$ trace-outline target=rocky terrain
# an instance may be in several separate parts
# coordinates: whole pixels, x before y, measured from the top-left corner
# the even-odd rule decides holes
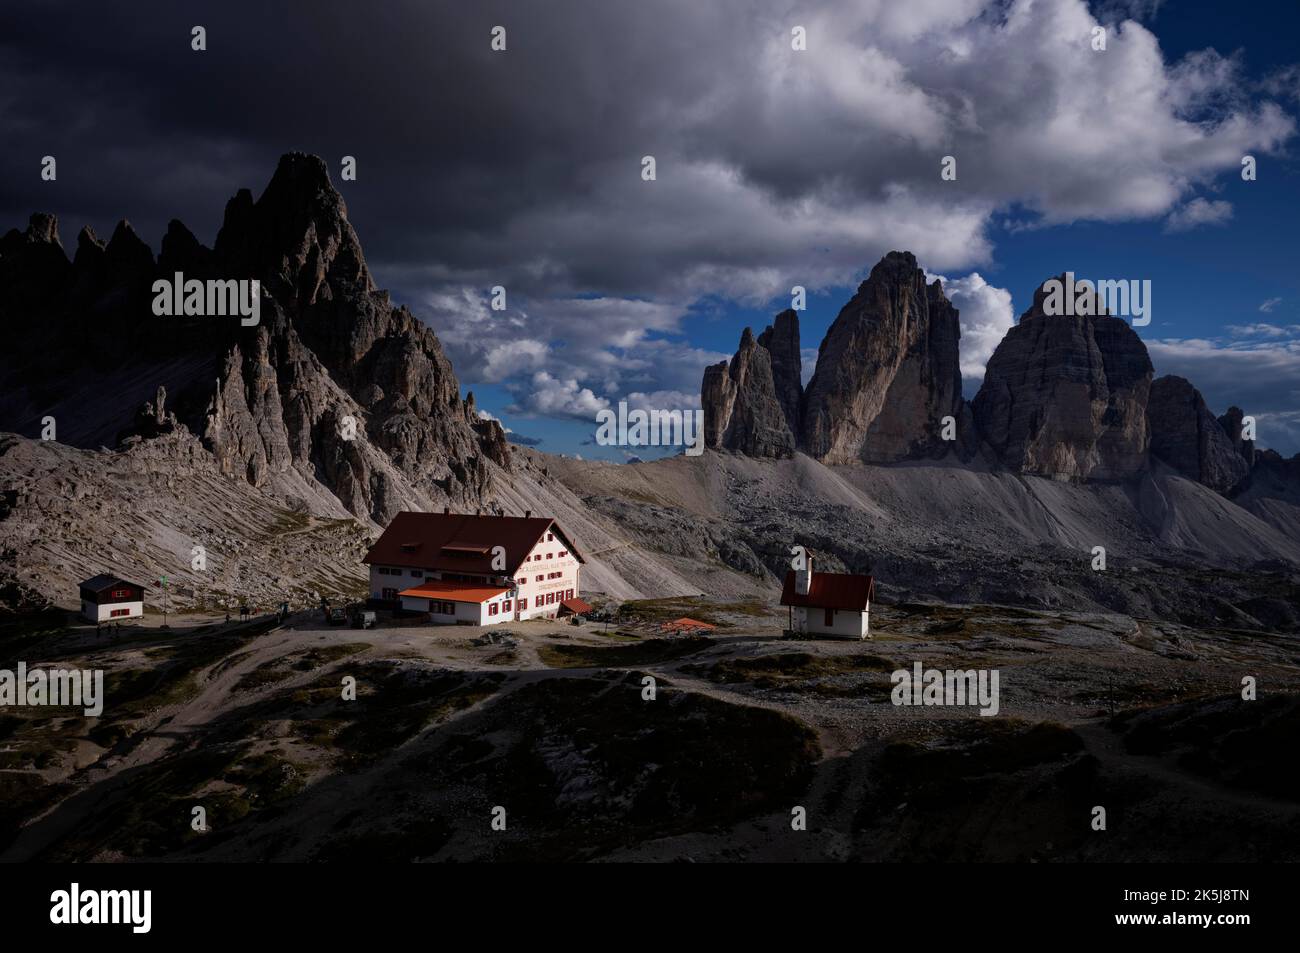
[[[1258,631],[1300,631],[1300,545],[1293,531],[1300,513],[1295,501],[1256,484],[1250,502],[1227,499],[1159,462],[1135,484],[1069,483],[943,460],[881,467],[829,467],[801,454],[787,460],[758,459],[730,453],[707,453],[698,458],[679,457],[633,466],[569,460],[554,462],[553,471],[595,510],[618,524],[635,544],[683,570],[693,565],[699,591],[725,598],[776,592],[796,543],[818,551],[824,570],[874,573],[880,598],[1117,611],[1136,618],[1231,624]],[[1094,569],[1094,547],[1105,548],[1105,569]]]
[[[1291,638],[1220,626],[1140,623],[1116,613],[903,603],[873,609],[873,641],[854,643],[781,639],[782,613],[769,602],[679,599],[623,603],[612,624],[532,621],[487,634],[475,626],[437,634],[384,620],[372,631],[330,629],[313,614],[230,625],[185,622],[167,632],[150,625],[105,638],[50,613],[37,626],[0,625],[0,666],[15,659],[106,670],[107,702],[102,718],[86,719],[79,710],[19,710],[0,716],[0,861],[463,861],[467,860],[1088,861],[1294,861],[1300,857],[1300,778],[1283,756],[1300,720],[1300,672]],[[913,666],[999,671],[999,713],[982,718],[974,707],[893,705],[891,672]],[[664,637],[658,623],[687,613],[717,625],[708,637]],[[1091,828],[1095,805],[1107,810],[1106,832]],[[356,700],[340,697],[344,677],[357,679]],[[1246,675],[1259,687],[1255,702],[1240,697]],[[193,828],[194,807],[204,808],[205,830]],[[805,830],[791,825],[797,808],[806,816]]]
[[[231,200],[211,249],[173,221],[156,257],[124,221],[106,244],[85,228],[69,261],[51,214],[0,238],[0,315],[16,334],[0,365],[0,442],[0,602],[11,608],[74,603],[76,581],[99,571],[172,582],[166,598],[191,610],[355,595],[364,577],[357,557],[395,510],[442,507],[553,514],[580,540],[586,589],[624,598],[702,593],[749,598],[773,592],[796,542],[818,550],[824,567],[873,572],[884,597],[1108,610],[1143,618],[1228,622],[1256,630],[1296,628],[1300,459],[1284,460],[1245,441],[1240,408],[1216,418],[1190,382],[1153,376],[1145,346],[1125,321],[1104,315],[1067,317],[1043,314],[1043,289],[992,356],[984,385],[969,405],[960,395],[958,312],[906,251],[885,255],[830,326],[808,387],[802,388],[798,314],[787,310],[757,336],[747,329],[733,360],[707,369],[702,383],[708,453],[628,466],[566,460],[508,444],[498,423],[481,419],[430,330],[375,286],[343,203],[319,158],[290,153],[259,197],[243,189]],[[257,278],[261,287],[261,323],[245,328],[234,318],[153,316],[150,282],[175,275]],[[1105,548],[1106,567],[1094,569],[1095,547]],[[48,421],[58,429],[52,440],[38,440]]]

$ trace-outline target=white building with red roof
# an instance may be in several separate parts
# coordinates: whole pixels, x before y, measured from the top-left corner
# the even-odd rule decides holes
[[[404,512],[397,514],[363,560],[370,568],[370,596],[411,611],[426,612],[433,623],[487,625],[557,615],[564,603],[578,599],[583,559],[570,538],[550,517],[453,514],[446,511],[439,513]]]
[[[813,566],[813,554],[807,553],[805,569],[787,571],[780,604],[789,607],[789,629],[794,633],[820,635],[837,638],[870,639],[869,622],[870,601],[874,598],[874,578],[870,575],[815,572]]]

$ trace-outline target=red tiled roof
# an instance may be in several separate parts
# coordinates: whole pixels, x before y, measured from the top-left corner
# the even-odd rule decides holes
[[[544,517],[501,517],[490,515],[427,513],[406,511],[398,513],[365,557],[363,563],[454,572],[513,575],[537,543],[551,530],[580,563],[586,562],[552,518]],[[492,569],[492,551],[497,545],[505,548],[505,569]]]
[[[867,609],[870,599],[874,597],[874,578],[868,575],[813,572],[808,595],[796,594],[794,582],[795,570],[787,570],[784,582],[780,605],[862,611]]]
[[[433,580],[427,580],[420,585],[400,592],[400,596],[438,599],[452,602],[475,603],[480,604],[511,590],[504,587],[478,586],[472,584]]]
[[[561,602],[561,608],[565,609],[574,614],[584,614],[589,613],[593,610],[593,606],[584,600],[575,597]]]

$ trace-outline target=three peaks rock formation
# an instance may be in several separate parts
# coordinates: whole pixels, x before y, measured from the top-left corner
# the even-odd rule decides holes
[[[893,251],[883,258],[836,317],[820,346],[815,371],[806,389],[801,386],[798,316],[785,310],[756,339],[747,327],[733,359],[706,368],[702,385],[706,445],[751,456],[779,458],[802,452],[826,464],[884,464],[954,455],[963,462],[1067,481],[1127,482],[1143,477],[1154,458],[1225,496],[1243,490],[1262,466],[1276,479],[1286,479],[1300,464],[1271,453],[1258,453],[1241,437],[1243,412],[1235,407],[1216,420],[1198,391],[1182,377],[1153,378],[1153,367],[1144,343],[1126,320],[1106,314],[1100,301],[1067,315],[1046,315],[1044,285],[989,358],[983,383],[972,401],[962,399],[958,315],[937,279],[928,284],[912,253]],[[944,440],[945,419],[952,425],[953,439]]]

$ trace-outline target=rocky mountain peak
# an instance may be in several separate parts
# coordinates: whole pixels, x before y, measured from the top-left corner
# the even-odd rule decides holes
[[[704,409],[706,446],[728,449],[754,456],[789,457],[797,446],[797,435],[778,396],[772,353],[762,341],[772,342],[774,331],[768,327],[756,341],[751,328],[746,327],[742,333],[737,352],[730,362],[722,362],[706,369],[702,385],[702,405]],[[795,349],[797,354],[797,323],[795,329]]]
[[[1125,320],[1107,315],[1048,315],[1045,310],[1046,282],[1035,291],[1032,304],[999,344],[988,363],[983,383],[972,404],[976,424],[999,462],[1012,469],[1061,479],[1124,480],[1145,471],[1150,438],[1146,409],[1154,369],[1144,344]]]
[[[127,220],[120,220],[105,248],[105,264],[122,274],[137,274],[151,272],[155,264],[153,253],[148,244],[142,240]]]
[[[56,215],[45,213],[34,213],[30,218],[28,227],[25,234],[26,241],[31,244],[47,244],[61,246],[58,230],[58,224]]]
[[[356,234],[348,220],[346,204],[331,182],[324,160],[316,156],[293,152],[282,157],[266,189],[254,203],[248,190],[242,190],[227,204],[226,215],[216,243],[216,252],[247,276],[259,278],[289,308],[306,307],[344,287],[361,294],[376,291]]]
[[[288,499],[308,500],[382,523],[400,508],[421,508],[442,501],[473,505],[489,494],[494,466],[510,467],[510,452],[499,423],[481,420],[461,398],[456,377],[433,331],[375,287],[342,198],[331,183],[323,159],[296,153],[284,156],[259,199],[243,188],[229,202],[214,248],[208,249],[179,221],[170,222],[158,259],[125,220],[105,245],[88,228],[79,235],[76,274],[58,242],[56,220],[50,215],[34,215],[26,233],[12,231],[0,239],[0,320],[20,328],[24,337],[0,364],[0,429],[30,433],[48,407],[59,406],[60,438],[87,446],[112,445],[116,434],[147,440],[177,428],[197,436],[222,472]],[[259,279],[260,318],[248,327],[226,315],[153,315],[151,283],[180,271],[190,278]]]
[[[99,239],[91,226],[85,224],[78,234],[77,247],[74,258],[74,266],[79,272],[98,265],[103,259],[105,251],[105,243]]]
[[[804,396],[802,440],[809,454],[829,463],[891,462],[919,456],[941,456],[952,447],[941,439],[944,417],[962,418],[962,406],[958,349],[960,334],[957,309],[947,300],[939,281],[926,285],[925,276],[912,253],[893,251],[883,257],[835,319],[820,347],[817,366]]]
[[[1221,493],[1230,493],[1246,479],[1250,468],[1244,457],[1234,446],[1229,434],[1209,410],[1200,392],[1185,378],[1170,375],[1154,380],[1151,386],[1147,410],[1151,433],[1150,453],[1189,477]]]
[[[1244,412],[1241,408],[1234,405],[1229,407],[1223,416],[1218,418],[1218,422],[1225,432],[1233,449],[1250,465],[1254,465],[1256,454],[1253,440],[1246,440],[1242,438],[1243,430]]]
[[[787,427],[798,443],[802,422],[802,364],[798,314],[792,309],[787,309],[776,316],[773,323],[758,336],[757,343],[767,351],[771,363],[774,392],[785,418]]]

